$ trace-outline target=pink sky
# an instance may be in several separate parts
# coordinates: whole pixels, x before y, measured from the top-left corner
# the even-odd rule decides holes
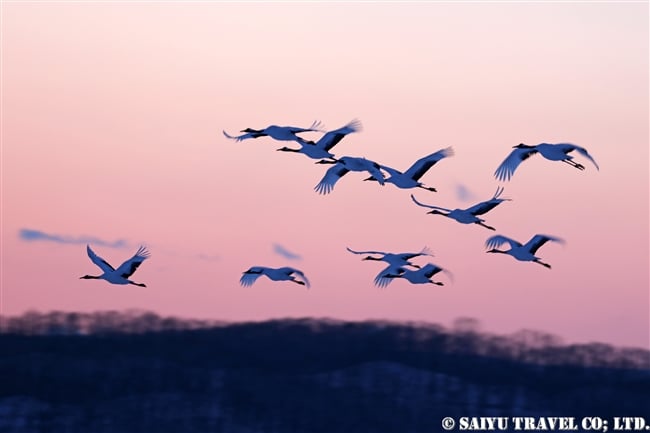
[[[648,3],[353,3],[251,3],[69,3],[2,3],[2,312],[11,316],[29,310],[96,310],[137,308],[184,317],[242,320],[308,316],[347,319],[392,319],[447,324],[461,316],[478,318],[487,332],[511,332],[524,328],[552,332],[571,342],[601,341],[618,345],[649,347]],[[362,120],[364,131],[347,137],[333,149],[337,155],[363,156],[403,170],[418,158],[451,145],[457,154],[439,163],[421,179],[440,192],[414,191],[418,200],[444,207],[467,207],[474,203],[458,201],[454,188],[461,183],[480,201],[490,198],[499,184],[492,173],[516,143],[571,142],[586,147],[600,165],[600,171],[576,155],[588,168],[583,172],[536,155],[523,163],[503,193],[512,199],[484,216],[496,232],[525,242],[537,232],[564,237],[567,245],[547,244],[537,252],[553,269],[485,253],[484,242],[494,232],[428,214],[409,200],[410,191],[363,181],[358,172],[345,176],[330,195],[320,196],[312,190],[327,169],[304,156],[274,151],[283,144],[267,138],[234,143],[220,133],[272,124],[307,126],[317,118],[332,130],[355,118]],[[373,279],[383,266],[345,252],[345,247],[398,252],[418,250],[427,245],[436,253],[432,261],[454,272],[455,282],[441,287],[394,282],[386,291],[373,287]],[[149,287],[119,286],[77,278],[99,271],[87,258],[84,245],[21,241],[17,234],[22,227],[67,236],[128,241],[126,250],[94,246],[96,252],[116,266],[133,254],[140,243],[148,245],[153,256],[132,276]],[[311,280],[312,289],[262,279],[247,289],[237,284],[242,271],[254,265],[300,267]],[[275,242],[304,257],[294,263],[272,253]]]

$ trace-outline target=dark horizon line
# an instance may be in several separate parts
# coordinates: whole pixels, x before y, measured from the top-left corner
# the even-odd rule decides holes
[[[81,335],[90,336],[104,334],[138,334],[171,331],[194,331],[252,326],[268,326],[280,324],[306,325],[314,334],[324,327],[372,326],[378,329],[406,329],[430,335],[437,334],[455,337],[472,337],[480,340],[508,342],[521,345],[530,350],[568,349],[575,348],[596,347],[621,353],[634,353],[638,356],[644,352],[650,369],[650,348],[630,346],[620,346],[596,341],[567,343],[560,336],[541,330],[525,328],[509,333],[496,333],[482,330],[480,320],[464,316],[454,319],[449,327],[438,323],[420,320],[370,319],[351,320],[328,317],[282,317],[254,320],[228,320],[187,318],[176,316],[166,316],[150,310],[138,309],[126,309],[124,310],[98,310],[89,312],[54,310],[43,312],[36,310],[28,310],[19,315],[12,316],[0,315],[0,335],[17,334],[26,336],[35,335]],[[109,317],[117,320],[112,329],[104,320]]]

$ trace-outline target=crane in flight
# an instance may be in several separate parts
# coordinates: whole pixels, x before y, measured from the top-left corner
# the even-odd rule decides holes
[[[552,161],[561,161],[571,166],[580,170],[585,170],[584,165],[575,162],[569,153],[576,151],[591,161],[599,171],[599,166],[585,148],[569,143],[560,143],[556,144],[542,143],[532,146],[521,143],[513,147],[514,149],[495,171],[495,178],[501,181],[505,181],[510,180],[518,166],[524,161],[536,153],[540,154],[545,158]]]
[[[328,158],[333,161],[337,161],[333,154],[329,151],[342,140],[348,134],[361,131],[362,127],[360,121],[355,119],[344,126],[338,129],[326,132],[317,142],[302,140],[297,142],[302,146],[298,149],[292,148],[285,146],[276,150],[280,151],[301,153],[313,159],[324,159]]]
[[[402,189],[421,188],[430,191],[436,192],[435,188],[426,186],[418,181],[422,176],[439,161],[443,159],[454,155],[452,147],[447,147],[417,160],[416,162],[403,173],[389,166],[381,165],[381,169],[387,172],[390,176],[384,181]],[[375,177],[372,176],[363,180],[370,181],[377,181]]]
[[[487,225],[484,222],[485,220],[478,217],[477,215],[483,215],[497,206],[504,201],[508,201],[512,199],[504,198],[499,198],[503,191],[503,187],[498,187],[493,197],[486,201],[481,202],[466,209],[450,209],[426,204],[419,202],[412,194],[411,196],[412,200],[419,206],[432,209],[428,214],[441,215],[453,219],[462,224],[476,224],[484,227],[490,230],[495,230],[495,228]]]
[[[315,164],[335,164],[327,170],[325,175],[321,180],[314,188],[319,194],[327,194],[331,192],[338,180],[350,171],[367,172],[377,179],[382,186],[385,182],[383,174],[381,171],[381,166],[377,163],[368,159],[359,157],[344,156],[334,161],[322,159]]]
[[[98,276],[86,275],[79,278],[82,279],[102,279],[110,283],[122,285],[130,284],[142,287],[147,287],[142,283],[135,283],[128,278],[136,271],[143,261],[150,257],[150,254],[144,246],[140,246],[135,255],[123,263],[116,269],[111,266],[107,261],[100,257],[87,244],[87,253],[91,261],[104,272]]]
[[[222,131],[224,135],[228,138],[239,142],[248,139],[253,139],[267,136],[280,141],[296,141],[302,144],[305,140],[296,134],[311,131],[324,132],[318,128],[322,125],[319,121],[314,121],[310,127],[306,128],[286,126],[271,125],[263,129],[259,129],[247,128],[240,131],[246,133],[238,136],[232,136],[225,131]]]
[[[273,268],[260,266],[254,266],[245,271],[240,279],[240,284],[243,286],[251,286],[259,277],[263,275],[274,281],[290,281],[300,285],[303,285],[309,288],[310,284],[303,272],[297,269],[290,267]]]
[[[541,259],[535,256],[536,251],[543,245],[549,241],[556,242],[562,244],[566,243],[563,239],[556,237],[540,234],[536,234],[525,244],[522,245],[521,243],[505,236],[497,235],[488,238],[486,242],[486,248],[492,248],[486,253],[497,253],[509,255],[520,261],[530,261],[541,265],[550,269],[552,265],[542,262]],[[510,250],[500,250],[496,248],[506,243],[510,245]]]
[[[421,256],[433,256],[429,248],[425,246],[421,251],[417,252],[395,253],[379,251],[356,251],[346,247],[348,252],[358,255],[367,255],[361,260],[378,261],[383,261],[388,263],[388,267],[385,268],[375,277],[374,282],[376,286],[383,288],[393,281],[385,275],[398,274],[407,270],[409,266],[419,270],[420,266],[411,262],[411,259]]]
[[[432,278],[436,273],[442,272],[446,273],[453,282],[453,276],[450,271],[447,270],[431,263],[429,263],[418,270],[404,270],[401,272],[386,275],[383,277],[389,279],[402,278],[407,280],[413,284],[433,284],[441,286],[445,284],[438,281],[433,281]]]

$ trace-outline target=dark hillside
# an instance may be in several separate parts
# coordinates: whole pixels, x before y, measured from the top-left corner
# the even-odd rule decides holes
[[[31,314],[3,320],[0,336],[0,432],[46,431],[65,432],[367,432],[437,432],[444,416],[641,416],[650,413],[650,352],[639,349],[621,349],[602,344],[562,345],[549,334],[527,331],[507,337],[478,333],[474,321],[462,320],[451,330],[435,325],[376,322],[348,322],[306,319],[230,324],[160,318],[154,314],[105,312],[93,314],[63,313]]]

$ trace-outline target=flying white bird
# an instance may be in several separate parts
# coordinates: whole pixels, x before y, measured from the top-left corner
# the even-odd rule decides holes
[[[244,271],[239,283],[243,286],[251,286],[260,276],[264,275],[274,281],[290,281],[300,285],[304,285],[309,288],[310,284],[304,273],[299,270],[289,267],[273,268],[258,266],[256,266]],[[296,275],[300,278],[300,280],[296,279]]]
[[[586,169],[583,165],[573,161],[573,156],[567,155],[574,150],[589,159],[599,171],[598,165],[585,148],[569,143],[561,143],[555,144],[543,143],[533,146],[521,143],[513,147],[514,149],[510,154],[501,164],[495,172],[495,176],[498,180],[503,181],[510,180],[520,163],[536,153],[540,153],[545,158],[552,161],[562,161],[580,170]]]
[[[368,255],[361,260],[380,261],[385,261],[390,265],[382,270],[375,278],[374,283],[379,287],[385,287],[392,282],[392,279],[386,278],[387,275],[404,272],[407,265],[416,268],[420,268],[420,266],[409,261],[412,259],[419,256],[433,256],[429,248],[425,246],[420,252],[410,253],[412,252],[400,253],[395,253],[376,251],[355,251],[346,246],[346,249],[350,252],[359,255]],[[373,257],[377,255],[381,257]]]
[[[257,129],[247,128],[240,131],[246,133],[239,136],[230,136],[224,129],[223,133],[227,138],[232,139],[238,142],[247,139],[254,139],[260,137],[268,136],[276,140],[285,141],[296,141],[302,144],[305,140],[297,135],[298,133],[312,131],[323,132],[318,128],[322,125],[319,121],[315,121],[309,128],[304,128],[288,126],[282,126],[272,125],[260,130]]]
[[[302,153],[310,158],[315,159],[329,158],[335,161],[334,154],[328,152],[348,134],[360,131],[361,129],[361,123],[355,119],[350,122],[346,125],[338,129],[328,132],[316,142],[303,140],[299,141],[301,146],[300,149],[295,149],[285,146],[276,150],[280,151]]]
[[[448,147],[417,160],[414,164],[403,173],[393,168],[381,164],[381,168],[390,174],[389,178],[385,179],[385,182],[391,183],[399,188],[407,189],[416,187],[435,192],[436,188],[424,186],[419,180],[429,169],[439,161],[447,157],[454,155],[453,149]],[[371,181],[376,180],[373,176],[364,180]]]
[[[443,272],[447,274],[452,281],[454,276],[449,271],[431,263],[429,263],[418,270],[404,270],[403,272],[399,273],[385,275],[384,278],[388,279],[403,278],[414,284],[425,284],[429,283],[441,286],[445,284],[444,283],[432,280],[432,277],[439,272]]]
[[[411,252],[401,253],[394,253],[378,251],[356,251],[346,247],[348,252],[358,255],[366,255],[368,256],[361,259],[363,260],[380,261],[384,261],[392,265],[403,266],[409,265],[419,267],[419,266],[411,264],[409,260],[419,256],[433,256],[429,248],[425,246],[421,251],[412,253]],[[382,257],[372,257],[377,255]]]
[[[507,198],[499,198],[504,189],[498,187],[494,195],[490,200],[484,201],[466,209],[455,209],[453,210],[436,206],[427,205],[417,201],[415,197],[411,195],[412,200],[419,206],[434,209],[428,214],[436,214],[445,216],[455,220],[460,223],[465,224],[477,224],[491,230],[495,230],[494,228],[483,223],[485,220],[476,216],[479,215],[483,215],[503,202],[511,200]]]
[[[496,253],[507,254],[520,261],[531,261],[537,263],[551,269],[551,265],[543,262],[539,258],[535,256],[536,251],[544,244],[549,241],[557,242],[563,244],[565,243],[563,239],[546,235],[537,234],[524,245],[523,245],[517,241],[502,235],[496,235],[487,239],[486,244],[486,248],[493,248],[485,252],[490,253]],[[511,246],[509,250],[500,250],[496,248],[505,243],[507,243]]]
[[[103,271],[102,275],[97,276],[85,275],[79,279],[104,279],[110,283],[123,285],[130,284],[142,287],[147,287],[142,283],[137,283],[128,279],[137,269],[143,261],[150,257],[150,254],[145,247],[140,246],[135,255],[115,269],[111,265],[98,255],[87,244],[87,253],[92,262],[98,266]]]
[[[332,191],[337,181],[343,176],[350,171],[366,171],[374,177],[382,185],[384,185],[384,177],[380,169],[381,167],[378,163],[364,158],[345,156],[334,161],[322,160],[315,163],[318,164],[335,164],[328,169],[325,175],[318,184],[314,188],[319,194],[327,194]]]

